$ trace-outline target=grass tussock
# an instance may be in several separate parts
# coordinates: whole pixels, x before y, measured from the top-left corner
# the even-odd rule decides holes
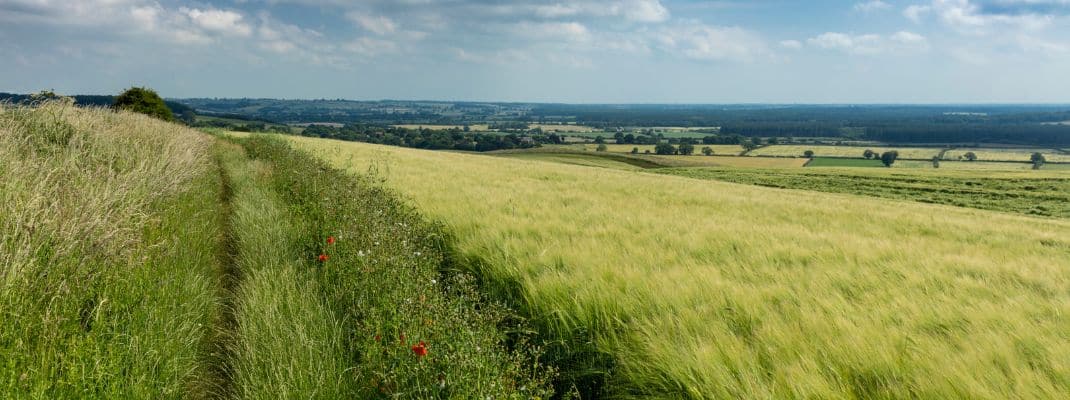
[[[209,152],[210,137],[142,116],[99,109],[80,109],[61,103],[46,103],[34,108],[0,105],[0,310],[0,398],[176,398],[183,397],[201,374],[199,349],[214,305],[213,269],[220,228],[218,205],[219,182]]]
[[[577,346],[588,342],[595,353],[608,356],[612,375],[591,389],[594,396],[702,398],[1070,398],[1070,343],[1063,334],[1070,328],[1070,241],[1070,224],[1062,221],[943,206],[802,191],[785,192],[767,188],[634,172],[300,138],[294,140],[301,147],[356,173],[378,170],[388,186],[410,197],[428,216],[448,222],[465,254],[483,260],[484,274],[494,280],[519,284],[518,299],[550,336]],[[561,369],[596,383],[606,370],[585,371],[588,351]]]

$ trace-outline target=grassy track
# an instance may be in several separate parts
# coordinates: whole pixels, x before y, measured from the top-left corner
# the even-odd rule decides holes
[[[1070,222],[951,207],[801,191],[786,192],[767,188],[615,170],[301,138],[293,138],[301,147],[359,173],[374,167],[392,188],[410,196],[418,207],[454,227],[462,251],[485,262],[483,273],[490,281],[518,283],[520,298],[548,334],[573,344],[586,343],[612,361],[602,365],[611,374],[595,394],[603,396],[701,398],[1070,398],[1070,343],[1063,334],[1070,328],[1070,241]]]
[[[263,162],[247,160],[241,148],[234,145],[220,145],[219,155],[233,193],[231,199],[235,273],[230,278],[239,280],[232,294],[235,318],[227,361],[233,385],[232,393],[239,399],[304,398],[341,398],[353,394],[347,387],[346,370],[349,364],[342,342],[344,336],[341,325],[327,308],[321,295],[322,291],[310,270],[309,263],[301,261],[296,243],[300,222],[293,220],[270,187],[268,178],[272,173],[271,167]]]
[[[863,171],[851,169],[817,170],[758,170],[717,168],[689,168],[685,169],[661,169],[656,172],[686,177],[756,185],[769,187],[810,190],[826,192],[858,194],[883,198],[900,199],[1025,214],[1070,218],[1070,174],[1004,172],[963,172],[887,170]]]

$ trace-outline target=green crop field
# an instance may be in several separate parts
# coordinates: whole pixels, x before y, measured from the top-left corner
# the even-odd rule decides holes
[[[727,168],[682,168],[678,169],[660,169],[656,172],[686,177],[791,189],[801,189],[837,193],[846,193],[893,199],[899,199],[1026,214],[1070,218],[1070,172],[955,171],[950,170],[908,171],[897,169],[865,169],[771,170]]]
[[[976,155],[978,160],[985,161],[1005,161],[1028,162],[1031,160],[1031,155],[1035,152],[1039,152],[1043,154],[1048,162],[1057,162],[1070,163],[1070,155],[1061,153],[1060,151],[1051,149],[999,149],[985,148],[981,149],[957,148],[959,149],[950,150],[944,155],[944,159],[953,160],[960,160],[964,158],[966,153],[972,152]]]
[[[805,165],[808,167],[884,167],[884,165],[879,159],[867,159],[857,158],[859,159],[815,157],[810,162]]]
[[[938,155],[942,149],[934,148],[900,147],[901,148],[871,146],[873,147],[857,146],[802,145],[772,145],[753,150],[747,155],[760,156],[772,156],[803,157],[805,151],[809,150],[813,151],[816,157],[835,157],[862,158],[865,150],[872,150],[878,154],[892,150],[898,151],[900,158],[929,160]]]
[[[940,161],[940,169],[947,170],[999,171],[1028,170],[1033,170],[1033,164],[1025,162],[980,162],[958,161]],[[931,161],[907,160],[898,160],[894,163],[893,168],[930,169],[934,167]],[[1070,170],[1070,164],[1058,164],[1048,163],[1043,165],[1041,169],[1051,171],[1064,170],[1062,171]]]
[[[488,288],[507,293],[541,331],[576,356],[557,365],[585,391],[601,397],[741,398],[1070,398],[1070,314],[1066,294],[1070,289],[1070,221],[863,196],[778,189],[647,173],[294,137],[298,146],[355,173],[372,172],[390,188],[408,197],[416,207],[450,226],[466,259],[475,259]],[[907,177],[887,184],[912,185]]]

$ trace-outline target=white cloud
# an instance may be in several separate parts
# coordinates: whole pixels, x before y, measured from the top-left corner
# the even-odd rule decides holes
[[[1049,57],[1062,55],[1070,51],[1070,47],[1066,44],[1048,41],[1044,39],[1023,34],[1017,36],[1015,40],[1022,49],[1027,52],[1033,52],[1042,54]]]
[[[800,41],[796,40],[784,40],[778,43],[781,47],[794,50],[801,49],[803,45]]]
[[[930,47],[928,41],[924,36],[912,32],[902,31],[886,37],[876,34],[870,34],[854,35],[836,32],[827,32],[807,40],[807,44],[821,49],[841,51],[851,54],[862,55],[875,55],[887,53],[899,53],[927,51]]]
[[[923,16],[927,14],[931,11],[931,7],[926,5],[911,5],[903,10],[903,15],[915,23],[920,23]]]
[[[912,5],[903,12],[906,17],[918,23],[924,14],[932,13],[945,25],[961,33],[976,35],[988,35],[1004,29],[1039,30],[1051,25],[1055,15],[1031,12],[1011,13],[984,13],[980,5],[969,0],[933,0],[929,5]],[[1004,1],[1005,4],[1041,4],[1032,0]]]
[[[627,20],[642,22],[662,22],[668,20],[670,16],[669,11],[661,4],[659,0],[626,0],[616,7],[621,7],[620,14],[624,16]]]
[[[900,31],[890,36],[889,39],[892,43],[898,45],[900,49],[905,49],[921,51],[929,50],[929,41],[922,35],[906,31]]]
[[[342,45],[342,49],[355,54],[366,57],[372,57],[395,52],[399,49],[395,42],[388,40],[371,38],[367,37],[363,37]]]
[[[229,35],[244,36],[249,36],[253,29],[247,24],[243,22],[243,16],[237,12],[231,11],[212,9],[203,10],[199,9],[191,9],[183,7],[178,11],[187,16],[192,22],[196,26],[208,31]]]
[[[346,14],[347,18],[355,22],[364,29],[379,35],[385,35],[393,33],[397,30],[397,24],[390,18],[383,16],[373,16],[356,12],[350,12]]]
[[[591,36],[587,27],[581,23],[575,22],[520,22],[522,23],[513,24],[506,26],[507,30],[516,35],[527,39],[546,40],[562,40],[572,42],[581,42],[589,40]]]
[[[671,17],[669,10],[658,0],[582,0],[547,4],[508,4],[489,7],[481,6],[472,11],[479,13],[490,13],[495,15],[534,16],[546,19],[573,18],[586,16],[595,17],[617,17],[631,22],[646,23],[658,23],[666,21]]]
[[[703,60],[724,60],[748,62],[768,54],[767,46],[761,38],[746,30],[736,27],[721,27],[692,23],[663,28],[656,35],[656,40],[662,49],[671,53],[676,53],[692,59]]]
[[[853,8],[855,11],[867,13],[886,10],[892,8],[891,5],[881,0],[872,0],[866,2],[856,3]]]

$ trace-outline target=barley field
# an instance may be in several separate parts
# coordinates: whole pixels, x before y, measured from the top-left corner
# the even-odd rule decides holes
[[[517,284],[517,298],[546,334],[610,360],[579,381],[596,382],[587,390],[600,396],[705,398],[1070,398],[1070,295],[1070,222],[971,209],[851,195],[776,189],[619,170],[301,138],[292,139],[301,148],[357,173],[373,173],[433,218],[445,222],[457,236],[458,246],[468,256],[482,261],[481,273],[490,286]]]

